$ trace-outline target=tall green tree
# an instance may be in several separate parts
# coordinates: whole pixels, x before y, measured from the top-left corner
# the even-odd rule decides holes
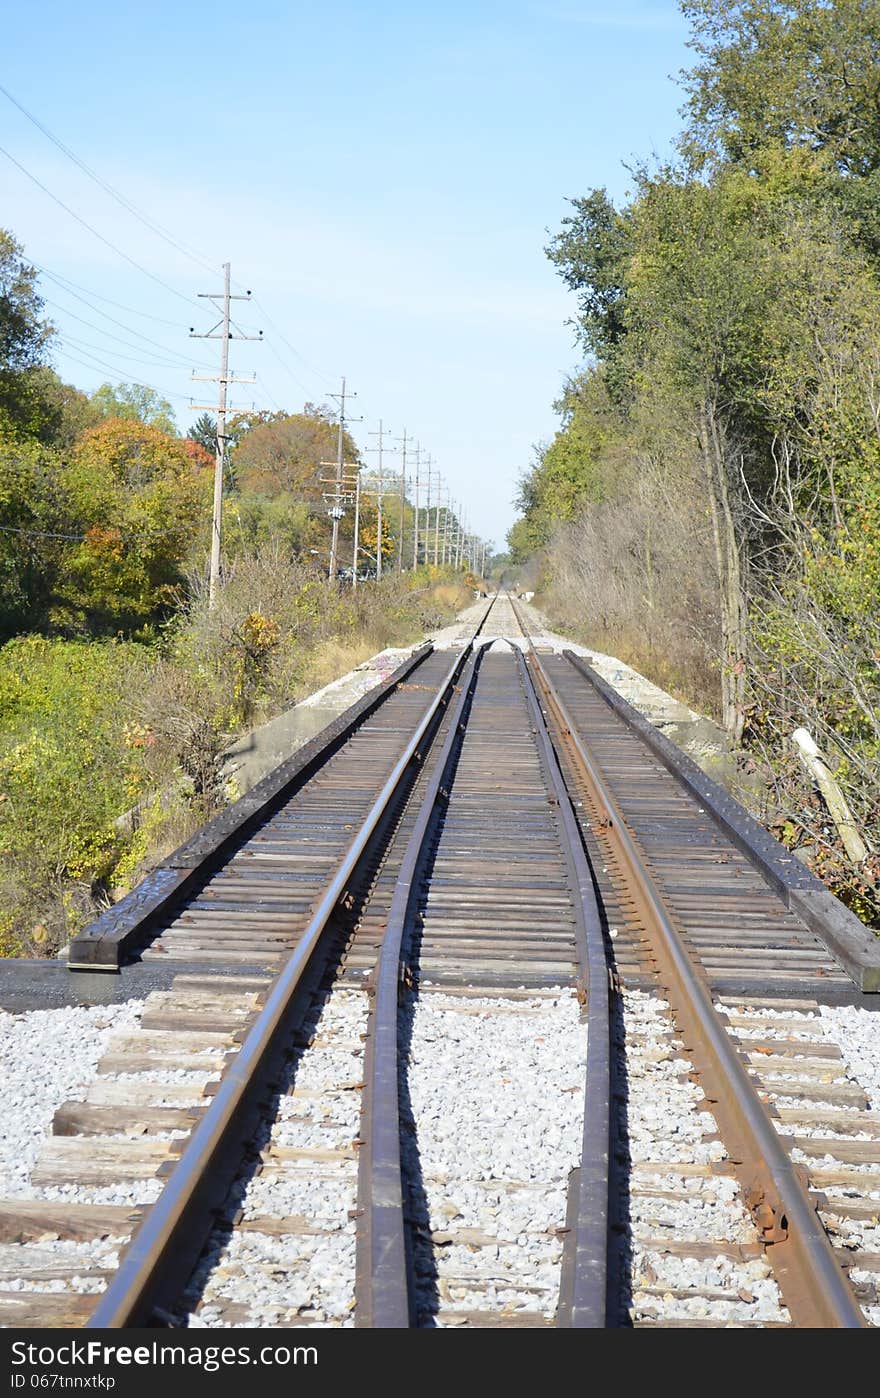
[[[578,314],[575,324],[585,351],[608,359],[625,334],[626,322],[624,311],[627,268],[632,252],[632,242],[627,216],[615,209],[606,189],[595,189],[587,196],[570,200],[575,213],[564,218],[559,232],[551,241],[545,251],[567,286],[577,294]]]
[[[91,396],[90,401],[102,418],[117,418],[137,421],[170,435],[177,435],[177,426],[171,404],[154,389],[137,383],[120,383],[114,386],[104,382]]]
[[[187,433],[188,437],[199,444],[210,453],[216,453],[217,445],[217,422],[209,413],[203,412]]]
[[[831,165],[852,175],[867,176],[880,169],[880,0],[681,0],[681,10],[692,26],[691,44],[698,60],[685,77],[689,123],[682,144],[698,165],[706,161],[760,164],[762,151],[773,144],[807,147],[825,153]]]
[[[47,625],[51,607],[57,599],[57,589],[66,551],[70,548],[71,516],[70,502],[63,484],[61,466],[58,456],[35,441],[0,440],[0,644],[21,630],[38,630]]]
[[[8,231],[0,229],[0,433],[17,436],[37,436],[45,427],[46,407],[39,373],[53,334],[52,326],[43,318],[43,301],[36,289],[36,269],[25,261],[21,246]]]

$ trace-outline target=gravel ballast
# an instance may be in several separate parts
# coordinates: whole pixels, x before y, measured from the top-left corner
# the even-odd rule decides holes
[[[434,992],[414,997],[402,1009],[402,1043],[409,1045],[402,1065],[403,1167],[411,1214],[417,1220],[416,1283],[423,1324],[443,1326],[447,1313],[529,1311],[553,1319],[558,1297],[562,1241],[556,1230],[564,1229],[568,1174],[580,1161],[587,1031],[572,991],[560,988],[547,995],[513,1002],[491,997],[472,999]]]
[[[142,1001],[131,1001],[126,1004],[27,1012],[19,1015],[0,1012],[0,1197],[48,1197],[46,1191],[32,1189],[29,1176],[50,1133],[54,1113],[65,1101],[84,1100],[110,1036],[118,1031],[136,1028],[142,1012]]]
[[[785,1324],[789,1317],[764,1256],[742,1260],[727,1255],[723,1245],[757,1246],[757,1232],[741,1201],[736,1181],[729,1174],[688,1174],[689,1166],[719,1167],[727,1157],[713,1115],[698,1108],[703,1099],[702,1087],[686,1078],[692,1067],[674,1030],[666,1001],[642,991],[624,991],[620,998],[617,1050],[625,1091],[619,1104],[618,1130],[627,1144],[630,1170],[628,1221],[619,1265],[626,1293],[621,1299],[634,1324],[700,1321],[726,1326]],[[665,1250],[667,1240],[695,1246],[692,1257]],[[712,1242],[722,1245],[715,1256],[702,1255]]]
[[[239,1185],[235,1198],[245,1227],[217,1226],[188,1289],[193,1308],[187,1324],[201,1328],[281,1325],[352,1326],[355,1296],[357,1165],[353,1144],[359,1133],[364,1042],[369,1002],[364,992],[335,988],[325,1003],[314,1008],[304,1031],[313,1041],[297,1052],[263,1151],[264,1171]],[[272,1152],[303,1152],[302,1158],[275,1156]],[[272,1220],[272,1231],[260,1230],[260,1221]]]

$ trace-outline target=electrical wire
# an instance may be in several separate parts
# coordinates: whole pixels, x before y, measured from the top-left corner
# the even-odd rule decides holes
[[[144,352],[132,355],[114,348],[112,352],[116,358],[153,367],[180,370],[181,366],[173,360],[162,359]],[[68,333],[63,333],[62,338],[65,344],[72,345],[76,348],[101,354],[107,352],[103,346],[92,344]]]
[[[89,534],[78,534],[27,529],[19,527],[5,526],[0,525],[0,532],[43,538],[52,538],[73,541],[83,541],[88,538]],[[102,524],[94,526],[107,530],[114,530],[128,537],[147,537],[174,535],[179,533],[179,529],[164,529],[160,530],[148,529],[139,530],[126,526]]]
[[[95,362],[90,363],[69,352],[67,358],[92,372],[97,368],[103,371],[109,370],[111,374],[124,376],[126,371],[118,366],[101,359],[96,355],[88,351],[80,350],[80,355],[85,354],[87,358]],[[176,398],[192,406],[192,397],[168,389],[164,389],[148,382],[136,379],[128,379],[124,381],[148,389],[166,398]]]
[[[193,262],[210,271],[216,270],[208,262],[181,243],[170,233],[159,225],[94,171],[17,100],[1,83],[0,92],[59,149],[98,185],[143,225]]]
[[[85,292],[88,296],[102,301],[128,313],[180,330],[180,322],[157,316],[119,303],[90,288],[85,287],[42,266],[29,258],[28,261],[35,269],[55,282],[65,291],[111,321],[126,328],[123,323],[116,320],[77,292]]]
[[[105,330],[48,298],[43,298],[45,303],[90,329],[131,349],[139,349],[140,347],[123,338]],[[130,331],[134,335],[167,355],[174,355],[179,363],[169,363],[169,367],[192,367],[211,368],[215,366],[202,362],[193,360],[181,353],[141,335],[136,331]]]
[[[174,296],[190,305],[195,305],[202,313],[204,308],[200,306],[198,302],[182,293],[158,277],[100,233],[56,195],[8,151],[0,145],[0,152],[28,178],[96,238],[144,275]]]
[[[296,349],[279,328],[269,315],[258,298],[254,296],[251,301],[260,311],[263,317],[279,338],[293,355],[302,362],[306,369],[315,377],[328,385],[337,383],[337,378],[317,369]],[[291,377],[295,377],[291,372]]]

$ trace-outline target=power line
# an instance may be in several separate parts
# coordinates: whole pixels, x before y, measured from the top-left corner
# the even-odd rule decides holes
[[[113,353],[118,358],[149,366],[179,370],[181,365],[172,360],[162,359],[143,351],[137,354],[133,355],[114,349]],[[65,344],[70,344],[83,350],[100,353],[105,352],[103,346],[97,346],[81,340],[76,336],[66,333],[62,333],[61,338]]]
[[[51,271],[28,257],[28,261],[35,269],[55,282],[64,290],[97,312],[117,324],[123,325],[94,305],[82,295],[77,295],[77,291],[87,293],[88,297],[93,297],[124,311],[179,330],[180,326],[179,321],[174,321],[126,306],[93,290]],[[78,290],[69,290],[74,287]]]
[[[186,247],[147,215],[94,171],[17,100],[1,83],[0,92],[59,149],[107,193],[147,228],[192,261],[208,270],[213,270],[206,261]]]
[[[83,296],[71,291],[62,285],[61,290],[81,302],[93,311],[120,328],[125,329],[128,333],[150,345],[167,353],[176,354],[188,365],[191,361],[188,356],[154,340],[150,337],[110,315],[99,307],[93,305]],[[100,333],[110,338],[120,338],[114,336],[109,332],[83,319],[65,307],[47,297],[42,297],[43,301]],[[179,331],[179,323],[167,322],[174,325]]]
[[[306,395],[310,395],[310,389],[295,375],[286,362],[281,356],[271,341],[267,341],[268,347],[288,377],[301,388]]]
[[[285,411],[265,385],[260,382],[257,386],[257,394],[263,396],[272,406],[278,413],[284,413]]]
[[[131,349],[139,349],[140,347],[126,340],[107,331],[48,298],[43,298],[45,303],[90,329]],[[175,356],[181,364],[169,364],[169,367],[192,367],[193,361],[189,357],[160,344],[132,329],[132,334],[165,354]],[[196,367],[210,367],[207,365],[196,365]]]
[[[68,352],[68,358],[92,372],[97,368],[105,372],[109,371],[113,375],[125,376],[126,370],[117,365],[106,362],[90,351],[80,350],[80,354],[84,354],[95,363],[89,363]],[[171,390],[161,388],[148,382],[135,379],[127,379],[126,382],[141,387],[147,388],[165,397],[179,399],[191,405],[191,397]]]
[[[72,541],[84,541],[90,535],[28,529],[19,527],[5,526],[0,525],[0,532],[44,538],[53,538]],[[128,526],[112,525],[104,523],[91,527],[114,531],[125,535],[137,537],[146,535],[151,537],[178,534],[179,529],[133,529]]]
[[[327,385],[336,381],[334,377],[318,369],[307,360],[291,343],[268,314],[257,298],[253,298],[253,303],[260,311],[267,324],[273,329],[278,337],[287,347],[294,356],[299,359],[310,373]]]
[[[151,280],[173,295],[191,305],[191,299],[171,286],[144,267],[94,228],[55,194],[2,146],[0,146],[0,152],[28,178],[96,238]]]

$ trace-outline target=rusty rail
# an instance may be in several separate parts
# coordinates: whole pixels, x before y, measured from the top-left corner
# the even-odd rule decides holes
[[[395,885],[375,975],[375,993],[365,1051],[364,1119],[366,1143],[359,1156],[358,1196],[361,1219],[357,1241],[356,1322],[359,1328],[408,1328],[415,1320],[412,1275],[404,1221],[403,1185],[400,1153],[398,1015],[401,959],[406,947],[407,924],[418,889],[418,877],[426,840],[436,806],[442,800],[461,742],[483,650],[470,658],[452,714],[447,736],[422,800]]]
[[[561,824],[578,933],[578,961],[586,995],[588,1032],[583,1131],[580,1163],[569,1182],[567,1228],[565,1235],[557,1326],[561,1328],[604,1328],[607,1322],[611,1072],[609,974],[597,900],[589,864],[572,804],[539,700],[532,673],[518,648],[516,652],[541,752],[546,781],[556,803]]]
[[[864,1316],[796,1168],[785,1149],[714,1006],[706,980],[690,956],[614,796],[534,650],[529,659],[549,712],[574,754],[602,827],[613,848],[652,940],[660,974],[689,1051],[694,1055],[706,1094],[736,1168],[745,1199],[765,1246],[794,1325],[802,1327],[865,1328]]]
[[[299,1008],[297,994],[321,942],[325,929],[370,841],[412,764],[419,759],[421,746],[435,733],[441,707],[448,703],[471,648],[470,642],[451,664],[433,700],[381,790],[315,908],[309,924],[272,987],[265,1004],[223,1077],[213,1099],[188,1141],[164,1189],[135,1234],[114,1277],[98,1301],[86,1327],[91,1328],[121,1328],[149,1324],[157,1308],[181,1291],[181,1278],[187,1278],[213,1222],[214,1212],[222,1203],[260,1113],[260,1097],[283,1055]]]
[[[441,754],[425,791],[396,881],[375,978],[375,996],[366,1048],[365,1097],[366,1144],[360,1155],[357,1308],[357,1326],[402,1329],[416,1322],[413,1278],[405,1223],[399,1116],[398,990],[432,819],[450,789],[482,657],[475,656],[465,675]],[[599,913],[591,874],[574,813],[530,675],[519,650],[515,654],[549,799],[556,809],[574,915],[580,981],[590,1009],[582,1159],[570,1182],[568,1230],[565,1243],[557,1324],[563,1327],[602,1328],[606,1323],[609,1190],[610,1046],[608,979]]]

